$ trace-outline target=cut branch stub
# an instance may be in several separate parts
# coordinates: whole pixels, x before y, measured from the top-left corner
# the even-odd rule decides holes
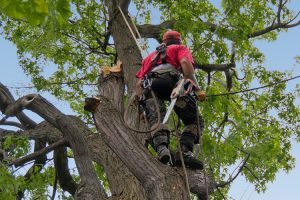
[[[84,110],[91,112],[94,112],[99,104],[100,103],[100,99],[97,97],[93,97],[89,98],[85,98],[85,101]]]

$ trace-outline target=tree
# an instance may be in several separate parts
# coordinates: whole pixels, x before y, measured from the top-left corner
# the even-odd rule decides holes
[[[299,139],[299,108],[295,104],[295,100],[299,95],[299,91],[287,91],[285,82],[293,76],[288,72],[272,71],[261,65],[265,56],[252,44],[257,40],[275,41],[279,32],[298,26],[300,22],[296,22],[299,13],[294,14],[288,7],[288,1],[263,0],[243,1],[223,0],[219,9],[211,1],[171,1],[141,0],[85,1],[73,0],[67,7],[69,1],[62,1],[65,9],[49,14],[50,8],[55,11],[55,6],[49,6],[46,0],[37,5],[30,1],[31,5],[22,9],[43,8],[39,20],[34,17],[42,10],[38,9],[18,14],[6,10],[15,8],[11,3],[9,7],[1,6],[1,27],[4,37],[17,45],[20,65],[31,78],[38,92],[48,91],[59,99],[68,101],[73,109],[77,112],[77,116],[67,116],[41,96],[37,94],[30,94],[15,100],[12,94],[4,85],[0,84],[0,109],[4,116],[0,124],[15,126],[17,130],[0,129],[1,147],[1,164],[0,173],[4,180],[0,184],[1,195],[7,198],[22,198],[26,195],[43,198],[50,194],[49,187],[68,192],[73,198],[81,199],[189,199],[189,191],[204,200],[209,194],[213,199],[220,199],[226,196],[231,181],[230,166],[244,162],[239,171],[260,191],[264,191],[267,182],[274,180],[276,172],[282,169],[288,171],[294,167],[294,158],[290,155],[291,139],[295,136]],[[134,75],[140,66],[142,56],[135,39],[140,34],[141,38],[160,40],[162,33],[169,28],[179,30],[182,34],[185,42],[192,50],[197,63],[200,85],[205,88],[208,95],[207,101],[198,105],[207,124],[202,138],[201,157],[205,162],[205,171],[187,170],[187,183],[184,169],[162,165],[157,161],[151,147],[145,149],[144,142],[148,135],[135,132],[129,126],[135,129],[147,128],[138,118],[137,101],[131,98],[135,82]],[[118,60],[122,61],[122,71],[106,74],[99,66],[114,64]],[[45,121],[38,124],[23,113],[24,108],[30,110],[41,116]],[[150,8],[161,14],[161,23],[156,25],[152,24]],[[50,76],[42,72],[46,62],[52,62],[53,72]],[[20,175],[14,171],[34,161],[27,173]],[[77,170],[75,173],[69,170],[70,157],[74,158]],[[263,86],[261,90],[251,89],[254,82]],[[85,97],[87,98],[86,107],[92,114],[83,110]],[[172,136],[173,148],[176,148],[176,137]],[[136,18],[130,17],[130,12],[138,13]],[[20,122],[9,121],[14,115]],[[215,192],[218,187],[223,193]],[[141,48],[148,47],[146,42]],[[88,98],[94,95],[98,98]]]

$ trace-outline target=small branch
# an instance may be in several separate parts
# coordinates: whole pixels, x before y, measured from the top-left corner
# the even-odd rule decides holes
[[[282,0],[279,0],[279,3],[277,13],[277,20],[279,24],[281,21],[281,12],[283,7]]]
[[[280,21],[277,23],[276,24],[272,23],[273,24],[261,30],[259,30],[248,35],[248,38],[253,38],[259,36],[260,36],[267,33],[277,29],[284,28],[286,29],[298,26],[299,24],[300,26],[300,20],[297,22],[293,24],[289,24],[293,21],[299,16],[300,12],[298,12],[295,17],[294,17],[287,22],[285,23],[280,22]]]
[[[9,135],[15,135],[16,134],[17,136],[18,132],[10,130],[8,130],[0,128],[0,140],[6,136]]]
[[[0,156],[0,160],[5,160],[7,157],[7,152],[5,150],[1,149],[0,150],[0,154],[2,154],[2,156]]]
[[[225,71],[229,68],[234,67],[234,65],[230,64],[200,64],[196,63],[195,66],[195,68],[200,69],[201,69],[207,72],[218,71]]]
[[[21,124],[17,122],[9,121],[2,121],[4,122],[0,122],[0,125],[11,126],[19,128],[23,130],[25,130],[25,127]]]
[[[248,154],[244,161],[243,162],[243,163],[239,170],[235,176],[229,180],[228,181],[216,184],[216,187],[224,187],[229,184],[233,182],[241,172],[244,167],[245,167],[246,163],[248,160],[250,156],[249,152]]]
[[[300,25],[300,19],[299,21],[293,24],[289,24],[284,26],[284,28],[290,28],[295,27],[299,25]]]
[[[237,129],[238,128],[236,124],[233,120],[229,119],[226,121],[230,123],[233,125],[235,125],[233,126]]]
[[[59,141],[49,145],[46,147],[40,150],[29,155],[25,156],[21,158],[19,158],[13,161],[9,164],[10,166],[13,165],[16,167],[20,166],[29,161],[33,160],[37,157],[41,155],[47,154],[48,153],[54,149],[60,146],[67,144],[67,143],[66,139],[61,139]]]
[[[57,173],[55,169],[55,177],[53,187],[53,192],[51,198],[51,200],[55,200],[55,198],[57,187],[58,178],[57,177]]]

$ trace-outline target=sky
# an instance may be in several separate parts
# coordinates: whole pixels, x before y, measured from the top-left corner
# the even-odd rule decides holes
[[[229,196],[237,200],[283,200],[281,199],[292,200],[299,199],[300,195],[299,185],[300,175],[300,144],[293,141],[292,149],[293,155],[296,159],[296,167],[291,171],[288,174],[282,171],[277,174],[275,182],[267,184],[267,191],[262,194],[257,194],[251,184],[247,183],[243,177],[239,176],[236,181],[232,184],[232,188],[230,191]],[[294,58],[296,55],[300,55],[300,42],[299,38],[300,34],[300,26],[295,28],[291,29],[287,32],[280,33],[278,40],[274,42],[257,42],[256,45],[266,56],[265,66],[269,66],[266,68],[273,70],[278,70],[282,71],[287,70],[293,70],[293,76],[300,75],[300,64],[297,64]],[[300,82],[300,79],[296,79],[287,83],[289,89],[291,89]],[[300,105],[300,100],[298,99],[296,104]]]
[[[239,176],[233,183],[229,195],[231,199],[240,200],[277,200],[286,199],[290,200],[299,199],[300,193],[299,187],[300,173],[300,144],[293,142],[293,154],[296,159],[296,167],[291,171],[288,174],[284,172],[279,172],[274,182],[267,185],[267,191],[262,194],[257,194],[252,185],[246,182],[242,176]],[[300,27],[290,29],[288,32],[281,33],[278,39],[274,42],[257,42],[256,45],[266,56],[265,64],[269,69],[273,70],[275,69],[284,71],[285,70],[294,70],[294,76],[300,75],[300,65],[296,63],[294,58],[296,55],[300,55]],[[18,89],[14,87],[28,86],[30,79],[24,74],[19,66],[16,51],[16,47],[8,41],[7,41],[0,37],[0,82],[8,87],[16,97],[28,94],[35,91],[28,89]],[[52,103],[53,103],[65,113],[70,115],[71,111],[67,103],[58,101],[55,98],[48,94],[41,94],[44,96]],[[299,83],[299,78],[290,82],[288,87],[292,88],[297,83]],[[42,120],[34,114],[26,112],[30,116],[34,117],[38,121]],[[300,9],[300,2],[298,6]],[[299,100],[298,103],[300,105]]]

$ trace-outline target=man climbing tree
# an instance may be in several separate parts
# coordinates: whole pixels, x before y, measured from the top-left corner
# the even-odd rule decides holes
[[[193,64],[194,62],[192,55],[187,47],[183,45],[180,33],[176,31],[166,31],[163,36],[163,43],[158,47],[143,60],[141,69],[137,72],[136,77],[140,79],[137,84],[137,93],[140,93],[142,87],[143,89],[141,99],[141,103],[145,110],[147,119],[152,130],[159,123],[158,127],[153,134],[151,142],[158,154],[158,158],[162,163],[166,164],[170,162],[176,164],[181,164],[180,157],[178,152],[172,161],[170,152],[168,148],[169,144],[170,132],[167,126],[161,123],[163,118],[165,115],[165,109],[164,100],[170,100],[171,94],[181,77],[181,73],[183,73],[183,78],[191,80],[194,84],[194,90],[198,97],[199,98],[203,99],[203,91],[201,91],[195,76]],[[203,126],[204,126],[202,118],[198,116],[201,120],[197,121],[197,113],[198,111],[196,101],[190,93],[177,98],[174,110],[186,126],[180,138],[180,146],[182,151],[184,163],[191,168],[202,169],[204,164],[193,156],[194,143],[195,144],[199,143],[199,138],[202,133],[198,133],[198,125],[201,126],[200,130],[203,130]],[[158,115],[160,115],[161,122],[158,122]],[[157,110],[157,106],[160,108]],[[156,106],[156,101],[158,105]]]

